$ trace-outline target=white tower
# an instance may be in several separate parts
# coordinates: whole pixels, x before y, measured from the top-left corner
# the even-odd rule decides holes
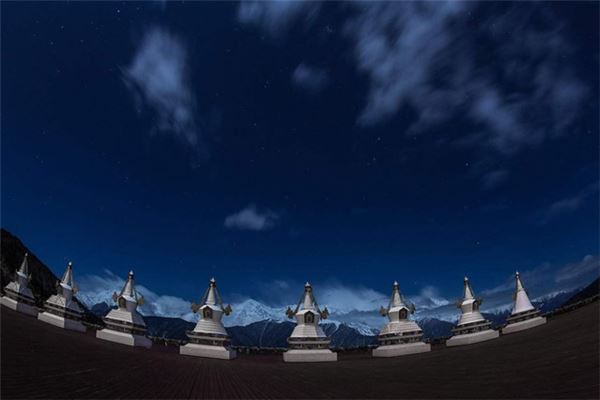
[[[522,284],[520,277],[519,272],[515,273],[516,288],[514,296],[514,302],[511,315],[507,319],[507,325],[502,330],[503,335],[527,329],[547,323],[546,322],[546,318],[541,316],[539,311],[532,305],[528,296]]]
[[[69,262],[62,279],[57,282],[57,294],[51,296],[45,303],[45,312],[38,314],[38,319],[44,322],[63,328],[83,332],[87,331],[85,327],[81,322],[83,316],[83,312],[75,300],[73,296],[77,293],[78,289],[73,278],[72,263]]]
[[[383,317],[387,316],[389,321],[380,332],[378,339],[380,346],[373,350],[373,357],[390,357],[425,352],[432,350],[429,344],[422,342],[423,333],[417,323],[409,319],[410,314],[414,313],[415,309],[414,304],[407,304],[400,292],[398,282],[394,282],[390,301],[387,309],[382,307],[380,311]]]
[[[491,323],[484,318],[480,313],[479,308],[482,302],[481,298],[475,298],[467,276],[464,279],[464,296],[462,301],[457,304],[462,313],[459,321],[455,328],[452,329],[454,336],[445,342],[447,346],[454,346],[470,344],[490,340],[499,336],[499,332],[491,329]]]
[[[146,331],[146,326],[142,316],[137,311],[138,305],[143,305],[143,296],[139,295],[134,284],[134,272],[130,271],[126,282],[120,294],[113,293],[113,299],[117,304],[117,308],[110,311],[103,319],[106,325],[105,329],[97,331],[96,336],[97,338],[131,346],[151,347],[152,343],[145,335]]]
[[[332,352],[329,348],[330,338],[328,338],[318,324],[320,319],[326,319],[329,314],[327,308],[321,311],[315,299],[311,285],[307,282],[305,286],[304,292],[293,312],[289,307],[286,313],[289,318],[296,318],[297,324],[288,340],[289,346],[289,350],[284,353],[283,357],[285,362],[314,362],[337,361],[337,353]]]
[[[15,274],[15,280],[11,282],[4,288],[6,294],[0,298],[0,303],[7,307],[22,313],[28,314],[36,317],[38,313],[35,303],[34,297],[28,286],[29,281],[31,277],[29,272],[28,263],[28,254],[26,253],[20,267]]]
[[[230,339],[221,321],[223,314],[228,315],[232,312],[231,306],[224,307],[216,286],[216,282],[214,278],[209,281],[209,285],[202,298],[199,305],[192,304],[192,311],[199,314],[200,318],[193,331],[185,332],[189,338],[189,343],[180,347],[180,354],[204,357],[230,360],[236,357],[236,352],[229,347]]]

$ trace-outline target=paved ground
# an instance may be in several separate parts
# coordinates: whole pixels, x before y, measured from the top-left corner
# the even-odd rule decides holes
[[[2,307],[1,324],[1,398],[310,398],[599,398],[599,302],[595,303],[557,317],[544,326],[483,343],[457,348],[437,348],[429,353],[390,359],[372,359],[368,353],[340,354],[338,363],[320,364],[284,364],[280,355],[245,355],[231,362],[179,356],[176,348],[135,349],[95,339],[93,332],[82,334],[59,329]]]

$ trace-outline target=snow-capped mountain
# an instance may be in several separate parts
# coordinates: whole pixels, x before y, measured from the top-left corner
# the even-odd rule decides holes
[[[288,320],[285,313],[286,307],[279,308],[271,307],[252,299],[249,299],[239,303],[232,305],[233,311],[229,316],[223,318],[223,322],[225,326],[245,326],[255,322],[267,320],[269,321],[282,322]]]
[[[364,302],[359,302],[355,296],[349,296],[345,289],[335,288],[324,292],[324,296],[330,312],[329,318],[321,323],[329,325],[331,330],[351,330],[360,336],[376,336],[387,320],[378,313],[378,307],[386,301],[384,295],[362,288],[358,297],[368,299]],[[426,288],[418,295],[409,297],[418,308],[413,318],[422,325],[427,337],[435,337],[448,331],[448,327],[455,323],[460,315],[454,303],[443,298],[432,288]],[[271,325],[280,323],[294,323],[284,314],[288,306],[294,308],[295,304],[273,306],[254,299],[248,299],[232,304],[233,312],[222,319],[225,327],[245,327],[260,322],[267,322]],[[76,295],[91,311],[100,316],[105,315],[114,304],[112,297],[113,293],[124,285],[124,279],[106,270],[103,276],[84,276],[79,283],[81,291]],[[191,302],[179,297],[158,294],[141,285],[135,285],[146,301],[140,308],[140,312],[147,317],[157,317],[178,318],[194,324],[199,317],[190,310]],[[491,294],[486,297],[482,310],[496,325],[501,325],[512,308],[510,297],[511,288],[507,288],[501,292]],[[574,294],[572,292],[558,291],[539,298],[532,299],[533,304],[539,307],[544,312],[558,307]]]
[[[279,323],[289,321],[293,322],[286,317],[285,311],[287,307],[273,307],[252,299],[248,299],[232,305],[233,311],[230,315],[223,318],[223,322],[226,327],[246,326],[258,322],[266,321]],[[323,323],[331,324],[337,328],[343,325],[356,330],[359,334],[367,336],[377,335],[381,327],[386,323],[386,319],[381,317],[376,310],[368,311],[336,312],[335,309]],[[180,299],[173,300],[177,307],[165,307],[162,300],[169,296],[162,296],[159,302],[151,291],[145,303],[140,309],[141,313],[146,316],[172,317],[180,318],[189,322],[197,322],[197,316],[189,311],[190,304]],[[415,313],[414,318],[418,322],[431,324],[431,321],[442,321],[448,323],[455,323],[459,316],[459,312],[454,304],[445,304],[436,308],[419,310]],[[97,292],[92,295],[84,294],[78,294],[80,300],[99,315],[106,313],[112,304],[112,292],[107,291],[103,292]],[[561,291],[533,300],[533,304],[544,312],[557,308],[575,293],[574,291],[565,292]],[[508,303],[489,309],[481,310],[494,320],[498,320],[510,312],[512,304]]]

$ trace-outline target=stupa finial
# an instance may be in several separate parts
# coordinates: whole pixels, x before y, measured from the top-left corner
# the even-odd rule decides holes
[[[470,284],[468,277],[465,276],[464,281],[464,297],[463,301],[466,300],[474,299],[474,295],[471,287]]]
[[[23,260],[19,268],[18,272],[22,274],[22,275],[26,277],[28,274],[28,253],[25,253],[24,259]]]

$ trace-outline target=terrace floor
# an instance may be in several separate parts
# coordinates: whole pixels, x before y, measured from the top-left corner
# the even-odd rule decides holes
[[[280,355],[242,355],[234,361],[211,360],[179,355],[176,347],[155,346],[151,349],[132,348],[96,339],[91,331],[85,334],[62,330],[6,308],[1,307],[1,379],[0,398],[305,398],[600,398],[599,301],[584,307],[553,318],[546,325],[479,344],[452,348],[436,347],[432,352],[389,359],[373,359],[368,352],[340,353],[338,363],[310,364],[285,364]]]

